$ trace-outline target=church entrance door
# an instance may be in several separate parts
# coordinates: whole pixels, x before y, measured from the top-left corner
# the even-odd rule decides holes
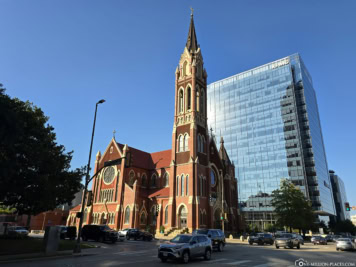
[[[186,228],[187,226],[187,212],[185,207],[183,206],[179,209],[178,220],[178,228],[181,229]]]

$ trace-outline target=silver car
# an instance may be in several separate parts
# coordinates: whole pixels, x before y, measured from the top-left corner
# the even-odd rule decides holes
[[[211,240],[205,235],[192,235],[183,234],[179,235],[170,240],[170,241],[160,245],[158,249],[158,258],[160,258],[162,262],[166,262],[169,259],[180,260],[184,263],[188,263],[191,258],[200,257],[204,257],[205,260],[210,260],[212,251],[212,244]]]
[[[356,244],[349,238],[338,238],[336,242],[336,249],[337,251],[342,250],[355,250],[356,248]]]

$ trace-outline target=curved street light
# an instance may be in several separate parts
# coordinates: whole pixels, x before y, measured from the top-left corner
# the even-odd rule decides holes
[[[85,184],[83,196],[82,201],[81,212],[79,224],[78,231],[77,241],[73,251],[73,253],[79,253],[81,252],[81,248],[80,241],[82,228],[84,211],[85,204],[87,192],[87,188],[90,181],[90,177],[89,175],[90,169],[90,165],[92,150],[93,141],[95,129],[96,119],[97,109],[98,105],[104,103],[105,101],[103,98],[96,103],[94,119],[90,148],[89,154],[89,158],[87,166],[87,170],[85,178]]]

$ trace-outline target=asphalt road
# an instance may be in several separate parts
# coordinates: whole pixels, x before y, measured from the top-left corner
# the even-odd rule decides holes
[[[246,243],[229,243],[223,252],[213,252],[211,261],[205,261],[202,259],[194,259],[188,265],[195,266],[230,266],[247,267],[295,266],[295,260],[302,259],[312,264],[314,264],[309,266],[356,266],[356,252],[336,251],[335,244],[321,245],[316,246],[309,244],[302,246],[300,250],[296,249],[277,249],[273,246],[267,245],[261,246],[255,245],[251,246]],[[104,266],[131,266],[138,267],[142,266],[146,267],[157,266],[182,266],[182,264],[172,261],[165,263],[161,263],[157,256],[157,247],[162,241],[142,242],[144,241],[125,241],[114,244],[104,244],[94,243],[102,246],[102,248],[85,250],[88,255],[82,256],[69,256],[47,259],[22,261],[5,263],[3,266],[34,266],[38,267],[47,266],[79,267]]]

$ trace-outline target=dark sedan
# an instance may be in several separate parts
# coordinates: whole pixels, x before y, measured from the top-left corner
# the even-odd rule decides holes
[[[323,245],[321,244],[326,245],[327,245],[327,241],[324,237],[320,236],[314,236],[311,238],[311,242],[315,245],[318,244]]]
[[[131,229],[127,231],[126,235],[126,239],[128,240],[132,239],[136,240],[151,241],[153,239],[153,235],[151,233],[144,231],[142,231],[138,229]]]

